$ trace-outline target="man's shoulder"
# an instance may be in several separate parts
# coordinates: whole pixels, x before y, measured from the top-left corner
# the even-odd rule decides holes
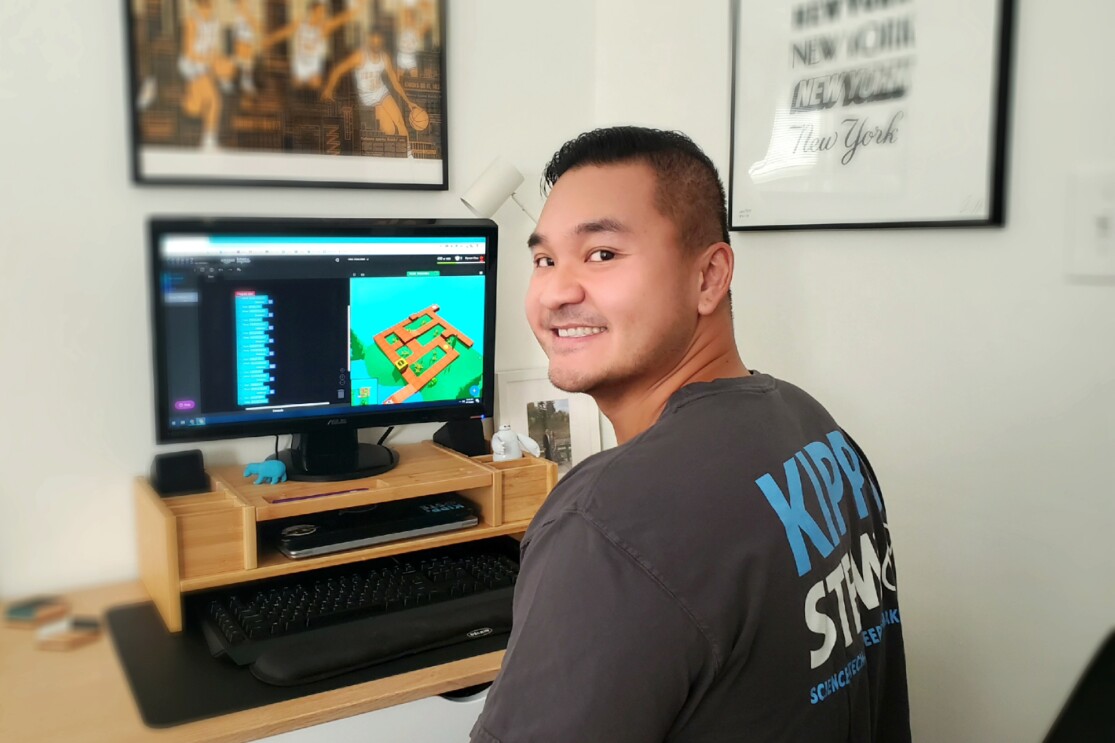
[[[579,464],[563,477],[549,495],[532,521],[530,530],[536,532],[544,525],[555,520],[562,514],[590,511],[597,498],[602,482],[606,485],[610,479],[618,476],[610,471],[616,461],[622,459],[625,450],[620,447],[595,454]]]
[[[827,414],[823,406],[809,393],[792,383],[765,373],[753,372],[749,376],[694,383],[683,387],[672,396],[661,421],[677,415],[691,416],[710,414],[722,419],[731,412],[764,408],[784,414],[800,415]]]
[[[796,430],[800,419],[816,417],[831,420],[824,408],[800,388],[764,374],[749,377],[688,385],[674,394],[657,422],[649,429],[622,445],[593,455],[577,466],[561,480],[540,512],[542,516],[564,510],[599,511],[604,505],[609,512],[629,500],[646,501],[659,492],[674,492],[679,477],[725,464],[725,443],[730,441],[734,459],[739,452],[758,452],[769,435],[769,424],[789,421]]]
[[[571,518],[585,521],[607,538],[615,539],[617,533],[624,532],[632,516],[656,500],[653,492],[655,480],[653,472],[649,472],[638,463],[649,460],[653,462],[657,458],[650,455],[651,447],[645,442],[630,443],[597,453],[580,463],[561,479],[535,515],[523,540],[524,546],[534,542],[557,522]]]

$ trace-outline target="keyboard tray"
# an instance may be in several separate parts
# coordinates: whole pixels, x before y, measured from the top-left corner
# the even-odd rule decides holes
[[[423,695],[431,695],[453,688],[451,681],[454,673],[466,674],[461,686],[477,683],[475,667],[471,662],[466,670],[454,670],[453,662],[506,649],[508,634],[492,635],[387,662],[325,680],[294,686],[275,686],[258,681],[247,668],[214,660],[196,622],[192,622],[180,633],[168,633],[161,616],[153,604],[147,602],[110,609],[107,613],[106,624],[143,721],[150,727],[163,728],[312,695],[444,665],[440,688],[432,688]],[[371,709],[399,702],[398,690],[403,684],[392,681],[390,693],[380,692],[388,701],[365,709]],[[489,681],[495,677],[502,655],[495,655],[484,667],[490,667]],[[421,683],[428,688],[427,677]]]

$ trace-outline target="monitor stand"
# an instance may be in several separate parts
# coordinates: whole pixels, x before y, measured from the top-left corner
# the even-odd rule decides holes
[[[338,481],[375,476],[393,469],[398,461],[397,451],[385,446],[359,442],[356,429],[344,429],[336,431],[322,431],[294,435],[291,448],[278,451],[277,457],[285,466],[288,479],[298,481]]]

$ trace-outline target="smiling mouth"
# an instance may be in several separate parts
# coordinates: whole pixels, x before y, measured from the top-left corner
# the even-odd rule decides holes
[[[576,338],[592,336],[605,332],[606,327],[582,326],[577,327],[563,328],[555,328],[554,331],[559,338]]]

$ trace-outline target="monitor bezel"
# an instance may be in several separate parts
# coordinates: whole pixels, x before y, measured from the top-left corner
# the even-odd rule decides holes
[[[495,346],[498,231],[496,223],[488,219],[407,219],[387,218],[151,216],[148,221],[148,280],[154,384],[156,440],[157,444],[236,439],[260,436],[309,433],[322,430],[353,429],[454,421],[493,415],[495,390],[494,359]],[[160,296],[161,261],[160,246],[163,236],[173,234],[219,234],[227,235],[347,237],[482,237],[487,245],[485,257],[485,352],[483,356],[483,384],[480,402],[433,408],[409,409],[404,405],[367,412],[350,411],[343,415],[325,415],[319,418],[301,418],[240,422],[203,428],[170,428],[170,395],[164,350],[167,341],[163,301]]]

